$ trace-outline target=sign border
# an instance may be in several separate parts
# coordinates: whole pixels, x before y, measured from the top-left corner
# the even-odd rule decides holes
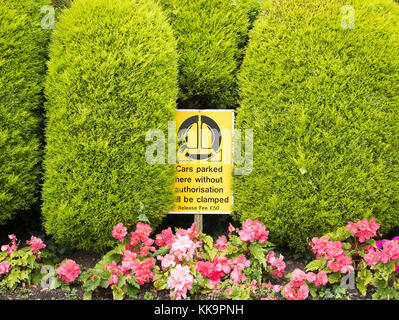
[[[234,132],[235,128],[235,109],[178,109],[175,111],[180,112],[231,112],[232,118],[232,143],[233,143]],[[168,212],[167,214],[175,215],[176,214],[190,214],[197,215],[201,214],[206,215],[230,215],[233,213],[231,212],[189,212],[179,211],[177,212]],[[234,205],[234,196],[233,189],[231,192],[232,206]],[[232,144],[232,165],[233,167],[233,146]]]

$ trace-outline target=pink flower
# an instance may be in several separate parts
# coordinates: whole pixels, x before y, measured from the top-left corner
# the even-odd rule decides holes
[[[154,258],[148,258],[141,263],[137,265],[135,269],[132,269],[132,272],[138,284],[142,285],[142,284],[150,282],[151,279],[155,279],[155,275],[152,271],[152,270],[155,266],[155,262]]]
[[[256,280],[252,280],[250,284],[249,285],[252,290],[256,291],[258,288],[258,286]]]
[[[175,260],[175,259],[174,255],[166,254],[164,257],[160,256],[157,257],[158,260],[161,260],[161,264],[162,270],[163,270],[169,267],[170,266],[174,267],[176,265]]]
[[[167,246],[170,248],[173,243],[175,240],[174,234],[173,233],[170,227],[161,232],[160,234],[156,235],[156,239],[155,241],[156,245],[161,246]]]
[[[187,290],[192,290],[192,285],[195,281],[193,276],[191,274],[189,267],[187,266],[182,267],[179,263],[175,268],[171,270],[170,276],[168,279],[168,287],[173,290],[169,296],[174,297],[177,299],[186,298],[187,294]]]
[[[291,275],[291,279],[290,281],[293,286],[297,287],[301,287],[304,283],[306,279],[306,275],[305,272],[297,268],[297,269],[294,270]]]
[[[229,222],[228,231],[229,231],[228,236],[229,236],[237,229],[235,228],[234,228]]]
[[[281,292],[282,288],[282,286],[280,285],[274,285],[272,288],[273,291],[277,293]]]
[[[61,280],[66,282],[68,283],[73,281],[78,277],[81,272],[79,265],[74,261],[69,259],[62,263],[61,263],[60,267],[56,271]]]
[[[176,232],[176,236],[187,236],[191,239],[189,240],[194,240],[197,234],[196,227],[196,223],[193,223],[190,228],[186,229],[179,228]]]
[[[152,229],[150,226],[150,225],[144,223],[138,222],[136,226],[136,232],[144,242],[147,238],[148,238],[152,231]]]
[[[312,251],[315,252],[318,259],[322,257],[327,258],[327,266],[335,272],[339,272],[340,271],[344,273],[348,273],[353,267],[351,265],[353,260],[345,254],[342,248],[342,242],[338,241],[329,241],[329,238],[325,237],[320,239],[314,237],[310,243],[312,247]]]
[[[283,293],[287,300],[303,300],[307,299],[309,292],[309,291],[308,287],[304,284],[299,287],[299,289],[297,289],[290,283],[288,283],[284,288]]]
[[[193,242],[188,235],[177,235],[177,236],[174,242],[171,246],[171,248],[170,253],[175,255],[175,256],[180,262],[182,259],[191,260],[193,257],[196,249],[200,247],[202,243],[198,242]]]
[[[353,267],[351,266],[352,264],[352,259],[349,257],[344,253],[340,254],[340,255],[330,259],[327,263],[327,266],[335,272],[339,272],[340,271],[344,273],[348,273]]]
[[[190,239],[188,235],[180,236],[182,235],[177,235],[175,242],[172,244],[172,248],[170,248],[174,251],[186,252],[189,248],[191,248],[193,243]]]
[[[327,274],[323,271],[320,271],[317,275],[315,280],[314,282],[315,286],[326,285],[328,282],[328,278]]]
[[[134,270],[137,268],[140,263],[137,259],[137,254],[129,250],[125,250],[123,253],[122,262],[122,267],[127,270],[127,269]]]
[[[342,242],[338,241],[335,241],[331,242],[327,242],[325,249],[326,254],[330,257],[332,258],[333,257],[341,255],[343,252],[343,247]]]
[[[18,250],[17,237],[13,234],[8,235],[8,236],[11,241],[12,242],[8,245],[4,245],[1,247],[1,251],[7,251],[8,255],[9,255],[13,252]]]
[[[310,272],[306,274],[306,281],[310,282],[308,283],[313,283],[316,279],[316,274],[312,273],[314,272]]]
[[[287,300],[298,300],[297,298],[297,294],[295,288],[290,284],[292,283],[288,283],[284,288],[283,293]]]
[[[33,236],[32,235],[30,241],[26,241],[27,244],[30,245],[31,245],[30,251],[34,253],[38,253],[41,249],[45,248],[46,246],[41,239]]]
[[[250,261],[246,259],[244,255],[242,254],[237,257],[238,258],[233,259],[233,264],[237,265],[240,269],[243,269],[250,266]]]
[[[141,248],[140,251],[140,255],[141,257],[145,257],[147,256],[150,249],[150,247],[149,246],[145,246]]]
[[[317,254],[317,258],[318,258],[324,254],[326,253],[326,249],[327,245],[329,242],[329,238],[327,237],[320,238],[320,239],[315,237],[311,240],[313,241],[309,243],[311,247],[312,245],[312,251]]]
[[[375,265],[379,262],[380,258],[380,252],[375,250],[373,249],[375,248],[369,248],[368,253],[364,256],[364,260],[370,265]]]
[[[386,241],[383,245],[383,252],[388,254],[390,260],[398,260],[399,258],[399,244],[398,242],[394,240],[389,240],[391,241]]]
[[[370,246],[366,247],[366,250],[368,250],[368,254],[365,254],[364,259],[369,265],[375,265],[380,262],[385,264],[389,262],[394,261],[399,259],[399,243],[394,240],[386,240],[381,243],[382,249],[375,249]]]
[[[113,285],[118,283],[118,275],[114,273],[114,275],[113,273],[108,281],[109,285]]]
[[[213,246],[220,251],[221,251],[225,250],[228,246],[228,244],[226,236],[222,235],[224,236],[220,236],[217,240],[215,245]]]
[[[272,267],[272,271],[273,275],[277,275],[278,277],[282,277],[282,273],[285,272],[286,265],[284,261],[284,256],[280,254],[280,256],[277,260],[275,257],[275,255],[274,251],[270,251],[267,256],[266,259],[266,260]]]
[[[150,233],[151,233],[152,229],[149,225],[144,223],[138,222],[136,225],[136,231],[131,233],[130,245],[133,246],[135,246],[142,242],[144,243],[148,241]],[[151,245],[153,243],[152,241]]]
[[[106,266],[107,270],[111,271],[115,271],[118,274],[123,273],[123,270],[126,269],[122,267],[117,265],[115,262],[116,261],[112,261],[111,263]]]
[[[9,271],[9,265],[8,261],[4,261],[0,263],[0,275],[5,274],[7,274]]]
[[[120,240],[123,244],[124,239],[127,234],[127,228],[122,225],[124,224],[121,223],[119,223],[113,227],[112,235],[114,238]]]
[[[303,300],[307,299],[309,292],[309,290],[307,286],[306,285],[302,285],[299,289],[297,294],[298,300]]]
[[[374,217],[372,217],[369,222],[366,218],[362,220],[355,223],[351,222],[349,222],[346,228],[356,237],[359,238],[359,242],[362,243],[376,235],[376,233],[380,226],[381,225],[375,222],[375,218]]]
[[[216,267],[215,266],[212,262],[208,261],[198,261],[195,265],[195,270],[201,274],[203,278],[212,278],[215,271],[216,271]]]
[[[229,259],[226,257],[220,257],[217,255],[216,255],[213,260],[213,264],[215,267],[216,271],[221,271],[225,274],[226,274],[230,273],[232,265],[234,264],[233,260]],[[242,263],[246,264],[250,262],[249,261],[247,262],[241,259],[242,260],[236,260],[237,263]]]
[[[264,244],[267,243],[267,240],[269,233],[261,223],[257,220],[246,219],[242,224],[242,230],[239,230],[238,233],[240,237],[240,240],[244,242],[252,242],[255,240],[259,240],[259,242]]]
[[[244,282],[246,280],[246,276],[240,271],[243,270],[238,267],[236,265],[230,275],[233,280],[233,284],[234,283]]]

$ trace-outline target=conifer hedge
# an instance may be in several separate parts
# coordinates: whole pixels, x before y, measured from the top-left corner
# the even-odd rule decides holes
[[[40,135],[41,109],[43,101],[43,86],[49,31],[41,28],[41,7],[48,2],[29,0],[22,1],[9,0],[0,2],[0,226],[15,215],[18,211],[29,209],[36,199],[40,173],[39,164],[41,160],[40,141]]]
[[[179,62],[179,75],[180,97],[183,106],[192,107],[230,107],[237,104],[237,90],[236,77],[238,68],[242,60],[249,27],[249,14],[255,14],[251,11],[250,0],[233,1],[229,0],[159,0],[168,16],[178,42]],[[236,4],[247,4],[242,7]]]
[[[173,200],[172,184],[175,172],[171,165],[151,165],[146,162],[145,151],[149,143],[145,141],[146,132],[153,127],[167,132],[167,122],[174,119],[177,95],[177,62],[176,43],[169,25],[160,8],[151,0],[75,0],[70,9],[65,9],[57,25],[50,48],[49,73],[46,82],[45,91],[48,102],[46,106],[47,123],[46,132],[45,180],[43,188],[43,214],[46,231],[60,241],[66,242],[77,248],[100,251],[112,243],[110,237],[113,225],[121,222],[130,227],[137,222],[139,214],[144,213],[155,227],[168,211]]]
[[[299,250],[306,250],[306,237],[319,236],[347,223],[368,216],[374,216],[382,225],[382,231],[387,232],[399,227],[399,58],[399,6],[391,0],[362,1],[355,0],[350,3],[354,11],[354,24],[350,25],[346,1],[330,0],[281,0],[268,8],[255,24],[240,76],[241,102],[237,117],[237,128],[254,128],[254,168],[250,175],[236,177],[234,185],[235,209],[240,219],[253,218],[262,221],[275,237],[272,241]]]

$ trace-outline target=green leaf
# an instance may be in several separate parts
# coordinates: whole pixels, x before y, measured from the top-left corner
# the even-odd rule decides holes
[[[124,285],[125,287],[126,281],[123,275],[119,275],[118,277],[118,281],[117,286],[120,288],[122,288]]]
[[[358,278],[362,279],[365,285],[367,285],[371,283],[373,278],[373,273],[369,270],[366,267],[359,272],[358,273]]]
[[[167,278],[164,278],[160,279],[154,282],[154,286],[158,291],[163,290],[164,290],[168,289],[167,280]]]
[[[243,287],[239,287],[235,285],[233,285],[232,290],[230,297],[233,300],[249,300],[250,298],[250,292],[247,288]]]
[[[128,297],[131,298],[137,298],[137,295],[139,291],[139,288],[136,287],[129,284],[123,288],[123,290]]]
[[[137,219],[138,219],[138,221],[145,223],[150,224],[150,222],[147,217],[144,213],[143,213],[139,215]]]
[[[50,282],[50,285],[49,290],[53,290],[58,288],[61,287],[62,284],[61,281],[58,276],[54,276],[54,278],[53,276]]]
[[[82,287],[83,290],[86,291],[94,291],[100,284],[101,279],[100,278],[99,276],[95,276],[93,280],[89,280],[85,281]]]
[[[140,284],[138,284],[135,278],[136,277],[132,277],[126,280],[126,282],[130,285],[136,288],[140,289]]]
[[[213,247],[213,238],[211,236],[207,235],[203,235],[202,238],[202,239],[204,243],[205,244],[209,247]]]
[[[125,245],[122,243],[104,255],[100,261],[96,264],[95,269],[101,269],[102,264],[103,265],[107,265],[114,261],[117,263],[119,263],[121,259],[121,255],[122,256],[125,249]]]
[[[328,275],[328,280],[330,284],[333,284],[337,282],[341,279],[342,275],[340,273],[336,272],[332,273]]]
[[[31,275],[31,279],[33,284],[38,285],[40,284],[42,279],[44,275],[42,274],[40,269],[38,269],[34,271]]]
[[[261,245],[257,243],[253,243],[250,247],[250,252],[253,257],[261,264],[266,268],[266,264],[265,259],[266,259],[265,255],[265,251],[266,251]]]
[[[16,288],[21,278],[21,274],[19,270],[17,269],[12,269],[10,273],[8,274],[7,279],[7,286],[12,292]]]
[[[114,300],[123,300],[124,296],[124,293],[122,289],[115,285],[112,285],[113,297]]]
[[[345,228],[347,227],[345,226],[343,226],[332,232],[326,234],[322,237],[329,237],[330,241],[342,241],[346,240],[352,236],[351,232]]]
[[[168,253],[170,249],[166,246],[162,247],[160,247],[157,251],[152,254],[153,257],[157,257],[159,255],[163,256]]]
[[[310,271],[319,271],[323,269],[326,266],[327,262],[325,259],[316,259],[307,264],[305,268],[307,272]]]
[[[313,298],[317,297],[317,287],[313,285],[310,285],[309,287],[309,291],[311,295]]]
[[[358,277],[356,279],[356,284],[358,289],[362,295],[363,296],[365,296],[367,292],[367,287],[364,282],[364,280]]]
[[[85,291],[83,296],[83,300],[92,300],[92,291]]]

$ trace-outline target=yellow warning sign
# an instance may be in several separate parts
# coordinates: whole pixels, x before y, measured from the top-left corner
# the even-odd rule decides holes
[[[213,214],[211,213],[230,214],[232,210],[232,140],[234,124],[234,110],[178,110],[176,118],[177,140],[178,145],[176,170],[177,174],[173,186],[175,193],[174,207],[170,213]]]

